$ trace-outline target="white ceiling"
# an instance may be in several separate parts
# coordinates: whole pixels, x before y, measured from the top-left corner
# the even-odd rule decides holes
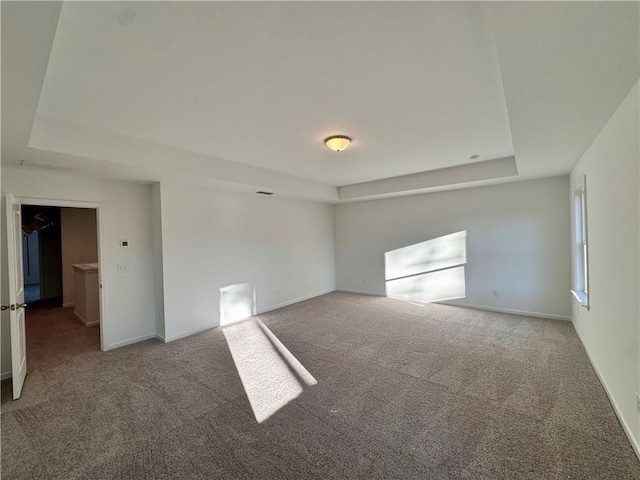
[[[388,179],[385,194],[413,192],[567,174],[638,79],[638,2],[500,2],[493,4],[478,2],[132,2],[2,3],[2,166],[16,166],[21,160],[70,167],[74,173],[148,181],[168,180],[244,190],[268,189],[283,195],[331,202],[340,200],[336,187]],[[473,181],[449,178],[445,187],[421,182],[424,172],[515,155],[517,174]],[[330,134],[346,134],[355,138],[350,149],[338,154],[328,151],[321,141]]]

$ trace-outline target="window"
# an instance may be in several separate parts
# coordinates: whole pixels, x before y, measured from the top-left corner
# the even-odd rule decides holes
[[[588,289],[588,251],[587,228],[586,186],[586,177],[584,177],[581,184],[574,192],[574,203],[573,207],[574,219],[574,255],[573,264],[574,268],[573,277],[573,288],[571,291],[574,296],[580,303],[588,308],[589,304]]]

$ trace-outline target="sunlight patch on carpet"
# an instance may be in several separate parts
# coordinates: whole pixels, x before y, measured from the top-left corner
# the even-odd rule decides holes
[[[262,322],[255,316],[244,321],[221,328],[227,343],[255,417],[259,424],[264,421],[301,394],[305,387],[317,384],[316,380],[306,369]]]

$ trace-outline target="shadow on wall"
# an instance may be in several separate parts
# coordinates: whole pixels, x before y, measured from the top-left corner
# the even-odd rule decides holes
[[[255,290],[251,284],[239,284],[220,288],[220,307],[222,331],[226,339],[228,346],[257,422],[261,423],[302,393],[303,388],[317,384],[316,380],[267,327],[256,316]]]
[[[385,278],[386,296],[394,298],[427,302],[432,302],[464,298],[466,294],[465,277],[466,251],[466,230],[394,250],[385,253]]]

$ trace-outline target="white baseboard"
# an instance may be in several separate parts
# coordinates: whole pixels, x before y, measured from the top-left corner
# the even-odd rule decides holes
[[[524,311],[497,307],[476,305],[464,304],[447,301],[442,301],[433,303],[473,309],[518,315],[565,321],[571,321],[571,317],[552,314],[548,314],[539,312]]]
[[[476,305],[456,303],[449,301],[440,301],[435,303],[473,309],[497,312],[542,318],[566,321],[571,321],[571,317],[545,313],[525,311],[495,307]],[[386,296],[380,294],[352,289],[341,288],[337,288],[336,291],[342,292],[359,294],[373,296]],[[423,303],[430,303],[428,302],[420,302]]]
[[[284,302],[280,304],[262,309],[256,313],[257,315],[266,313],[290,305],[306,300],[330,293],[335,290],[328,290],[322,292],[300,297],[290,301]],[[167,343],[171,342],[215,328],[219,327],[221,325],[217,324],[174,335],[163,337],[159,335],[155,335],[156,338]]]
[[[73,312],[75,316],[84,326],[89,327],[93,326],[100,325],[100,321],[99,320],[91,322],[87,322],[82,316],[75,311]]]
[[[210,330],[219,326],[220,325],[212,325],[205,327],[196,329],[191,331],[180,333],[176,335],[164,337],[164,342],[167,343],[177,340],[206,331]],[[154,335],[155,338],[160,336]]]
[[[74,303],[63,303],[62,306],[64,308],[73,307],[74,305]]]
[[[160,335],[156,333],[155,336],[155,338],[164,343],[167,343],[164,336]]]
[[[82,324],[86,326],[87,324],[87,323],[84,318],[75,311],[74,310],[74,315]]]
[[[335,290],[328,290],[321,292],[308,295],[301,297],[272,306],[263,309],[257,313],[258,315],[269,312],[297,303],[330,293]]]
[[[353,289],[340,288],[336,288],[336,290],[335,291],[348,293],[352,293],[364,295],[375,296],[382,297],[386,295],[383,295],[366,291],[362,291]]]
[[[8,372],[2,372],[0,375],[0,380],[4,380],[12,378],[12,372],[10,371],[6,371]]]
[[[633,437],[632,432],[628,424],[622,415],[617,403],[613,397],[607,383],[604,379],[593,360],[587,348],[586,348],[578,329],[575,329],[577,335],[597,376],[604,389],[617,417],[621,424],[625,433],[629,440],[638,458],[640,461],[640,443]]]
[[[125,346],[143,341],[150,339],[155,338],[155,333],[150,333],[152,334],[148,334],[117,342],[107,345],[106,351],[112,350],[118,348]]]

